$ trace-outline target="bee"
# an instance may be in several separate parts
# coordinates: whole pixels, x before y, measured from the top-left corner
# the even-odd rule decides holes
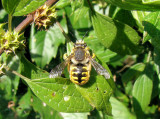
[[[56,66],[55,68],[51,70],[49,77],[52,78],[60,77],[63,71],[68,64],[68,68],[70,79],[72,82],[78,85],[82,85],[86,84],[89,80],[90,77],[91,65],[93,66],[95,70],[99,75],[103,75],[106,79],[109,79],[110,77],[110,75],[107,70],[103,67],[97,62],[96,62],[94,58],[95,58],[95,54],[93,53],[91,57],[89,50],[89,49],[86,44],[83,40],[77,40],[76,43],[75,43],[70,55],[68,57],[65,53],[64,57],[65,61]]]

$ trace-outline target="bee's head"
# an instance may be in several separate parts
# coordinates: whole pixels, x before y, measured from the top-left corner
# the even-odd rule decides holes
[[[83,40],[77,40],[75,44],[74,43],[74,48],[85,48],[87,46],[86,43],[85,44]]]

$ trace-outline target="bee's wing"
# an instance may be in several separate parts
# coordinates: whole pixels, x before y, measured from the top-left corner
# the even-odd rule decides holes
[[[67,65],[68,64],[68,60],[65,60],[65,61],[56,66],[55,68],[51,70],[49,77],[49,78],[53,78],[60,77],[63,71]]]
[[[97,62],[92,58],[90,59],[91,61],[91,63],[94,68],[98,74],[102,75],[107,79],[111,78],[110,77],[110,75],[106,69]]]

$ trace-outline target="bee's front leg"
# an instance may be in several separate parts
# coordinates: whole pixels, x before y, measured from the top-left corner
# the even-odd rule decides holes
[[[92,55],[93,60],[96,56],[93,52]]]
[[[63,58],[64,60],[68,58],[68,56],[66,52],[63,56]]]

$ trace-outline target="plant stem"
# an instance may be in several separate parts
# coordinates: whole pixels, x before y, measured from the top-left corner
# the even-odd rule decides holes
[[[57,20],[56,23],[59,27],[65,38],[66,38],[67,42],[71,42],[70,38],[68,36],[63,29],[61,25]]]
[[[10,13],[8,16],[8,28],[9,32],[12,32],[12,15]]]
[[[90,4],[90,0],[87,0],[88,3],[92,12],[94,11],[94,10],[91,3]]]
[[[60,0],[47,0],[46,3],[47,6],[50,6],[56,2]]]
[[[24,76],[13,70],[6,66],[4,68],[14,74],[25,80],[30,80],[30,79]]]
[[[0,49],[0,55],[3,53],[4,49]]]
[[[151,51],[148,52],[147,63],[149,63],[151,55]]]
[[[19,33],[24,29],[30,24],[32,23],[34,19],[33,15],[28,15],[26,19],[21,22],[15,29],[15,32]]]

